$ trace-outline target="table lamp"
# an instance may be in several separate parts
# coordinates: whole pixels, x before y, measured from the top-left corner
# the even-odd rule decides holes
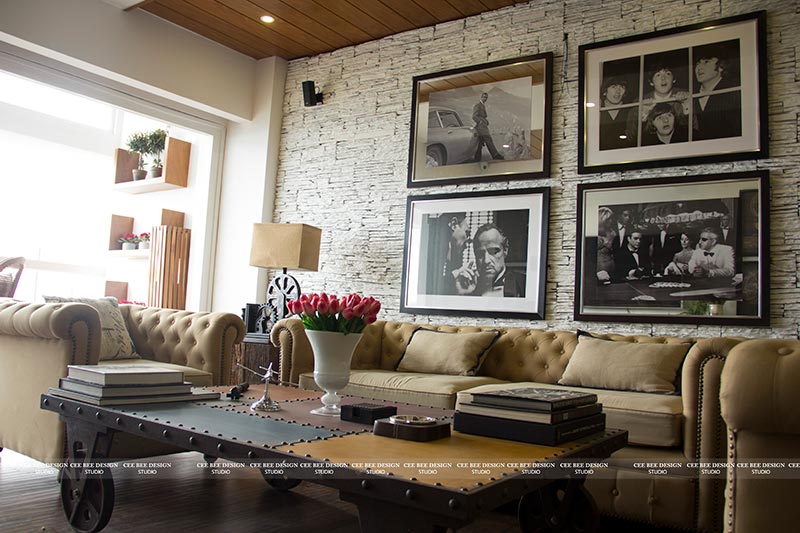
[[[321,229],[304,224],[272,223],[254,223],[250,260],[250,265],[263,268],[282,268],[282,273],[273,278],[267,288],[265,303],[259,308],[256,324],[256,332],[266,334],[275,322],[290,315],[286,302],[299,298],[301,293],[299,284],[295,278],[287,273],[288,269],[318,271]]]

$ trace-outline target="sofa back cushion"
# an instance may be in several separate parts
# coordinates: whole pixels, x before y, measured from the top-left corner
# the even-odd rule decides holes
[[[418,372],[450,375],[473,376],[480,365],[487,350],[500,334],[497,330],[489,331],[465,333],[449,333],[419,328],[413,335],[397,368],[401,372]]]
[[[564,374],[558,383],[564,385],[591,387],[604,389],[637,391],[659,393],[675,393],[678,374],[684,358],[692,343],[657,344],[653,343],[626,343],[581,336]]]
[[[363,337],[354,354],[352,369],[375,369],[392,370],[396,369],[415,330],[421,326],[426,329],[451,333],[462,332],[500,331],[500,336],[489,349],[477,374],[507,381],[534,381],[540,383],[558,384],[579,341],[576,332],[517,328],[435,325],[423,325],[404,322],[378,321],[364,328]],[[668,344],[689,342],[697,339],[675,337],[627,336],[615,334],[592,334],[596,338],[610,339],[619,342]]]

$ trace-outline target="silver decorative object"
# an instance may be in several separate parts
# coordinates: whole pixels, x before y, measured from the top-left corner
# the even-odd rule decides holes
[[[272,363],[270,363],[268,367],[259,366],[259,368],[265,370],[264,374],[261,374],[241,364],[237,363],[237,365],[244,369],[261,378],[265,382],[264,395],[258,400],[249,406],[252,411],[260,411],[273,412],[282,410],[278,402],[272,400],[269,395],[269,381],[272,376],[279,373],[276,371],[272,370]]]

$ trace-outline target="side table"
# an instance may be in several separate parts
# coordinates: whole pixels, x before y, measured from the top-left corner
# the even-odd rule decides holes
[[[230,385],[247,382],[253,384],[261,383],[260,379],[238,366],[237,363],[256,371],[263,372],[258,366],[268,367],[271,362],[274,370],[278,371],[280,359],[280,348],[273,346],[270,341],[269,334],[247,333],[242,343],[234,347],[232,362]]]

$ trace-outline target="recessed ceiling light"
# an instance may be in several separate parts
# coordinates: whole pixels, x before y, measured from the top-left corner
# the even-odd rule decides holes
[[[260,20],[265,23],[269,24],[274,22],[275,21],[274,17],[273,17],[269,15],[265,15],[260,17]]]

